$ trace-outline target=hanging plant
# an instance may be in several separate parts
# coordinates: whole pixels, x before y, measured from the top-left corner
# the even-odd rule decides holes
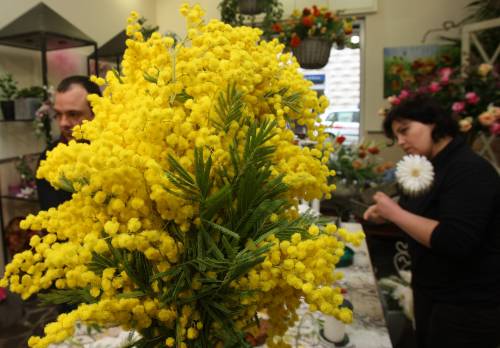
[[[313,8],[305,8],[301,11],[295,10],[287,20],[280,22],[275,22],[272,26],[273,33],[278,35],[279,40],[292,50],[301,67],[308,69],[318,69],[324,67],[328,61],[332,44],[335,43],[338,49],[343,49],[350,39],[354,17],[341,17],[339,13],[333,12],[324,7],[311,6]]]
[[[270,39],[275,34],[272,29],[273,24],[281,20],[283,13],[283,6],[279,0],[224,0],[219,3],[218,7],[220,11],[222,21],[233,26],[249,25],[254,26],[259,26],[263,31],[263,37],[266,39]],[[257,23],[255,14],[263,13],[263,17],[261,21]],[[260,12],[250,11],[251,7],[259,10]],[[244,2],[253,2],[249,3],[241,4]]]

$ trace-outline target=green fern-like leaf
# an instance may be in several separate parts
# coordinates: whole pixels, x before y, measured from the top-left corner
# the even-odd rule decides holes
[[[217,112],[218,119],[212,119],[213,124],[220,130],[227,132],[230,126],[233,121],[239,122],[243,115],[244,102],[243,101],[243,94],[236,89],[236,83],[232,83],[228,85],[226,93],[221,93],[219,94],[215,108],[216,114]]]
[[[83,303],[87,303],[88,304],[97,302],[97,299],[92,296],[88,288],[81,289],[57,289],[51,290],[47,293],[43,294],[39,294],[38,297],[43,305],[54,304],[66,304],[75,305]]]

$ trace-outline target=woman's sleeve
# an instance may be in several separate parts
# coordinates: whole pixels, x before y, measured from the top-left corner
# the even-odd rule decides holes
[[[433,231],[430,240],[431,248],[436,252],[452,256],[461,257],[470,255],[481,244],[493,214],[498,214],[499,205],[500,178],[490,164],[484,161],[458,162],[451,165],[444,183],[443,189],[439,197],[439,223]]]

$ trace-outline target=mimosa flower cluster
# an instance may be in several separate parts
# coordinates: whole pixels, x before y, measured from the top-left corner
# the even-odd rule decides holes
[[[286,346],[280,338],[295,319],[295,311],[302,296],[311,307],[349,323],[352,317],[350,310],[339,308],[343,297],[333,283],[342,275],[333,271],[343,252],[344,241],[356,244],[364,237],[362,233],[349,233],[332,225],[317,225],[297,213],[297,200],[329,197],[332,187],[326,183],[330,172],[326,164],[331,149],[323,146],[325,136],[316,119],[328,104],[324,97],[319,98],[300,74],[295,59],[276,41],[260,41],[260,30],[244,27],[235,28],[216,20],[202,23],[203,10],[198,6],[182,5],[181,12],[187,19],[188,31],[186,39],[175,44],[172,38],[155,33],[145,41],[136,14],[132,12],[127,29],[128,39],[121,72],[109,72],[105,78],[93,78],[98,83],[106,86],[103,97],[89,96],[96,118],[74,129],[75,141],[60,145],[47,155],[37,174],[58,188],[73,192],[72,200],[23,220],[22,228],[46,229],[47,235],[30,239],[31,250],[15,255],[0,283],[26,298],[46,290],[46,301],[78,303],[77,309],[59,316],[56,322],[47,325],[44,337],[31,337],[30,347],[46,347],[72,335],[75,321],[117,326],[141,332],[141,347],[245,347],[244,334],[257,325],[255,318],[258,311],[266,309],[273,324],[268,346]],[[310,138],[317,142],[317,148],[302,148],[296,145],[291,125],[307,125]]]

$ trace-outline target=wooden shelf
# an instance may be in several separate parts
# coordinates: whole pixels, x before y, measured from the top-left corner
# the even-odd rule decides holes
[[[27,198],[14,196],[8,195],[0,195],[1,200],[2,199],[15,200],[29,202],[38,203],[38,199],[36,198]]]

